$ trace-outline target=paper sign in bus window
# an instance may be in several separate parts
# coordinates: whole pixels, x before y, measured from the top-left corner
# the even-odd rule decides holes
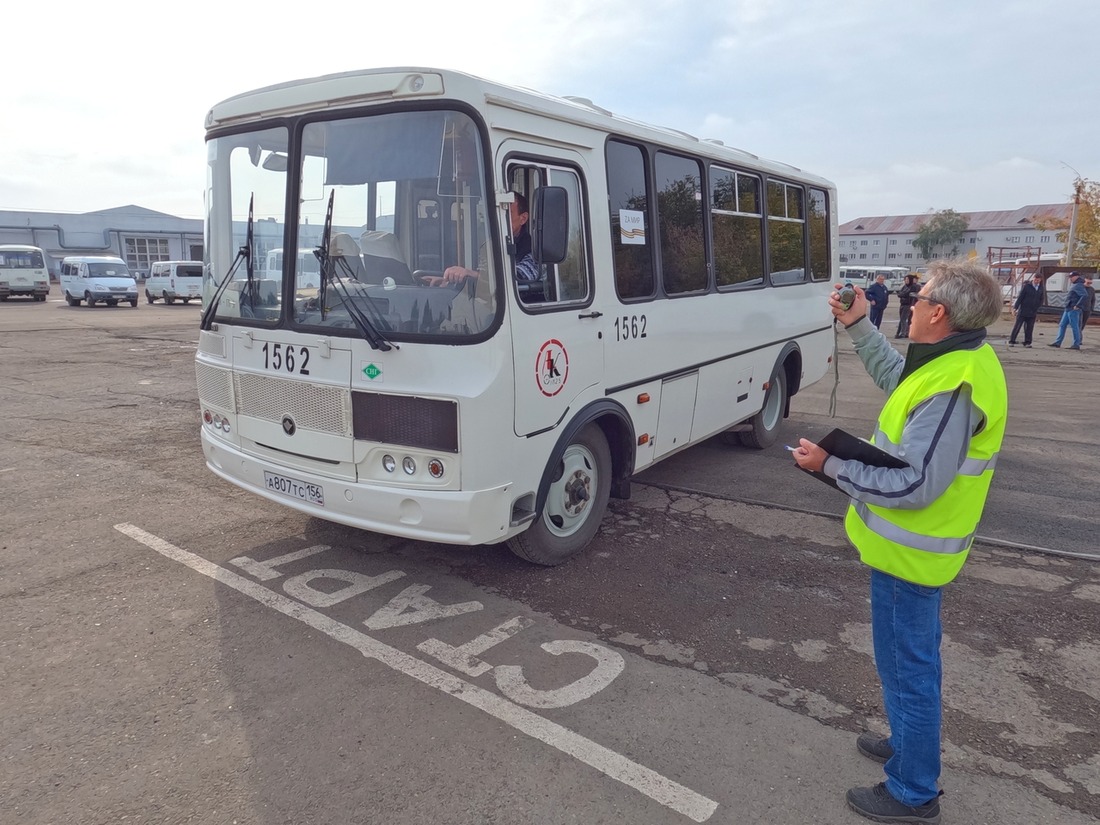
[[[621,244],[645,245],[645,218],[644,211],[619,209],[620,240]]]

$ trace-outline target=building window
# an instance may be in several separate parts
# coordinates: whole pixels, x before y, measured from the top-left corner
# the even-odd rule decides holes
[[[1005,241],[1011,243],[1020,243],[1020,236],[1006,236]]]
[[[1046,243],[1050,241],[1050,236],[1048,235],[1044,235],[1040,237],[1040,242],[1042,243]]]
[[[890,239],[889,244],[892,245],[897,245],[897,240],[895,239]]]
[[[906,241],[906,245],[909,246],[911,246],[913,242],[912,239],[907,239]]]
[[[864,246],[868,245],[868,241],[864,239],[860,241],[860,245],[863,246]]]
[[[972,245],[976,245],[977,239],[975,238],[971,238],[968,242]]]
[[[154,238],[126,237],[124,241],[126,263],[132,271],[139,272],[145,277],[149,272],[153,262],[170,260],[167,238]]]
[[[891,259],[895,259],[897,258],[897,254],[895,253],[889,253],[888,258]]]
[[[912,253],[905,253],[904,258],[906,259],[910,259],[913,257]]]
[[[861,253],[858,257],[862,260],[867,258],[867,257],[866,253]]]
[[[875,239],[873,243],[873,245],[877,246],[880,245],[880,241],[879,239]]]
[[[1024,241],[1026,243],[1034,243],[1035,241],[1035,236],[1025,236]]]

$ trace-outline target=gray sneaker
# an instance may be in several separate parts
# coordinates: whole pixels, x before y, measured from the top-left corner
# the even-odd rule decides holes
[[[863,732],[857,739],[857,749],[860,753],[868,758],[880,763],[886,763],[893,755],[894,751],[888,737],[884,737],[871,732]]]
[[[885,787],[885,783],[880,783],[872,787],[849,789],[846,796],[849,807],[862,816],[880,822],[903,822],[926,823],[930,825],[940,825],[940,812],[939,797],[942,791],[933,799],[919,806],[913,807],[905,805],[894,798]]]

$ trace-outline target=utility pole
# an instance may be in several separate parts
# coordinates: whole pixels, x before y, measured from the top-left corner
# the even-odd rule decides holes
[[[1074,250],[1076,242],[1076,230],[1081,199],[1084,187],[1084,180],[1079,176],[1075,181],[1075,192],[1070,224],[1067,237],[1065,260],[1065,266],[1072,266]]]

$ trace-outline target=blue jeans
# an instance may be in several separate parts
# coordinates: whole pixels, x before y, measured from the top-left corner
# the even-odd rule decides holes
[[[937,797],[940,771],[941,701],[942,667],[940,653],[942,630],[940,617],[941,589],[909,583],[872,569],[871,578],[871,609],[873,642],[876,664],[882,685],[884,705],[890,728],[890,741],[895,753],[885,764],[886,788],[894,798],[908,806],[919,806]]]
[[[1082,341],[1080,323],[1080,312],[1077,310],[1064,311],[1059,323],[1057,338],[1053,343],[1060,345],[1064,338],[1067,326],[1069,326],[1072,331],[1074,346],[1080,346]]]

